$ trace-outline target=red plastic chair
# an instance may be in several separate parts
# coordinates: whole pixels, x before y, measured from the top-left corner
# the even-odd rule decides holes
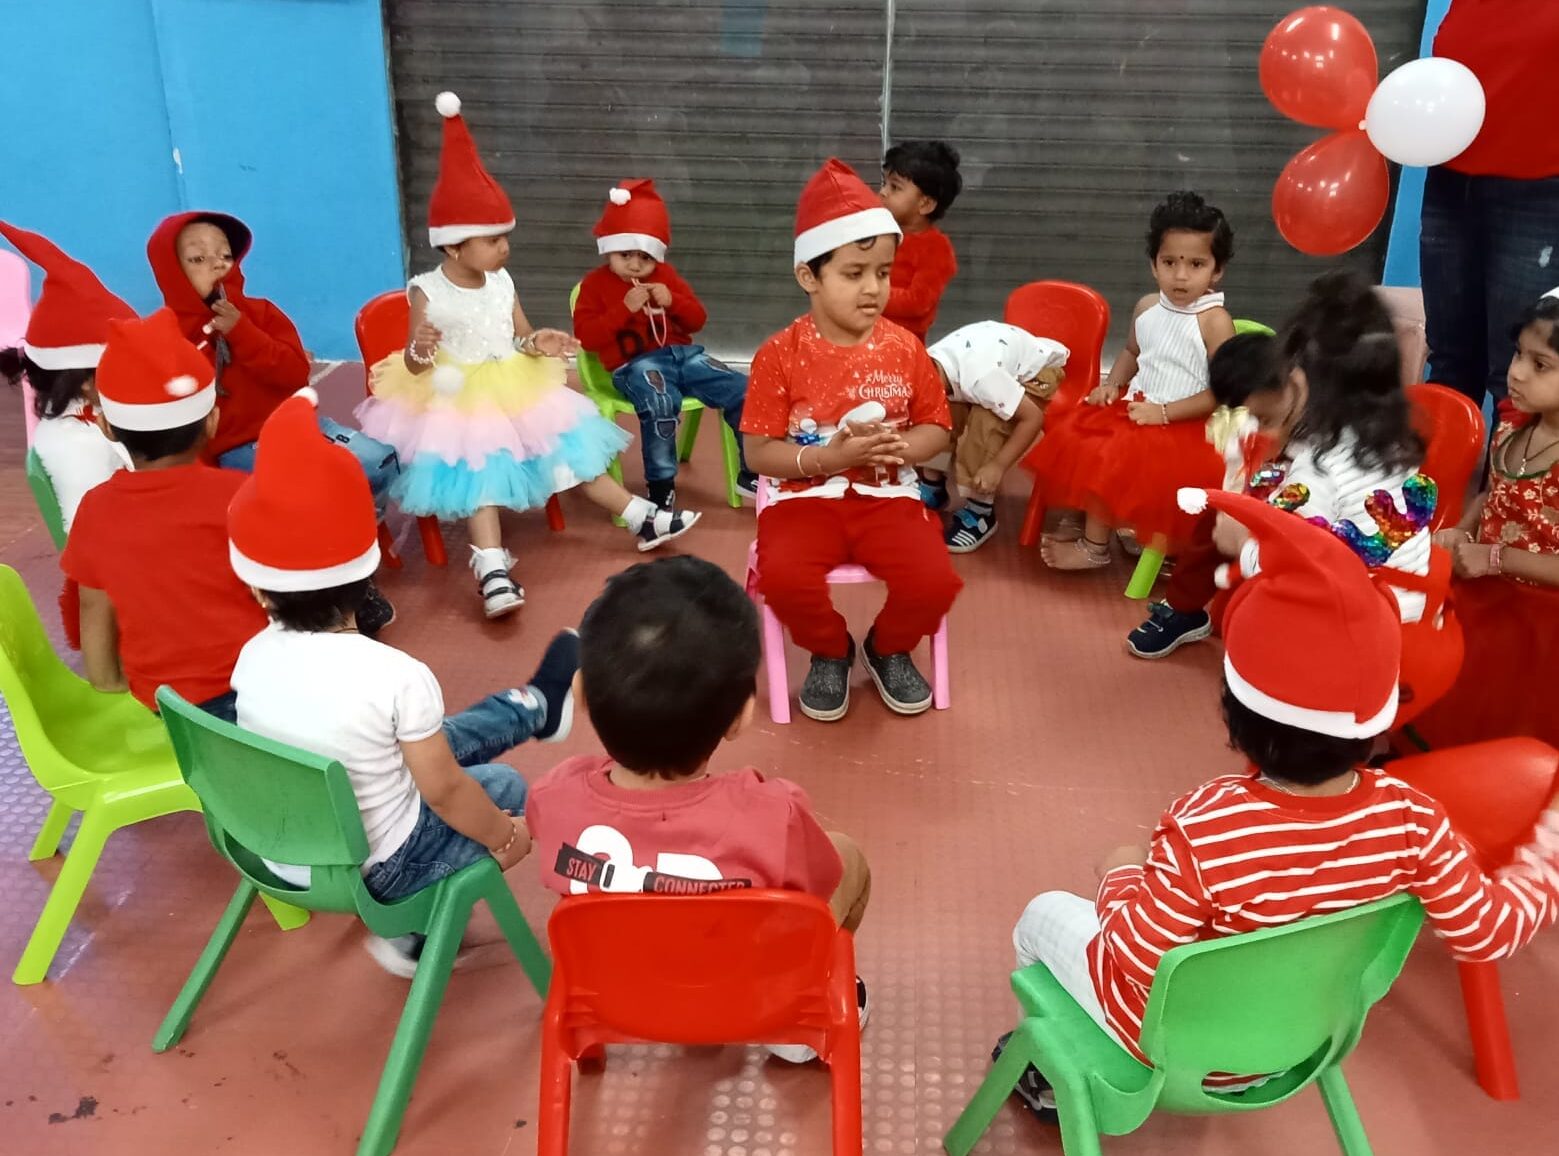
[[[409,322],[409,303],[405,290],[393,290],[378,295],[360,309],[355,321],[355,334],[366,373],[376,363],[405,345]],[[416,519],[425,553],[430,565],[447,566],[447,557],[438,518],[424,515]],[[555,494],[545,505],[549,527],[556,532],[564,529],[564,517]],[[394,554],[383,525],[380,530],[381,548],[389,565],[397,568],[401,562]]]
[[[1102,352],[1110,321],[1110,309],[1104,297],[1086,285],[1062,281],[1036,281],[1014,290],[1007,299],[1003,320],[1039,336],[1051,338],[1067,346],[1070,355],[1062,385],[1047,409],[1048,421],[1075,405],[1100,382]],[[1043,495],[1036,484],[1030,497],[1019,536],[1019,545],[1032,548],[1039,541],[1045,512]]]
[[[1437,384],[1418,384],[1407,387],[1406,391],[1413,410],[1414,425],[1427,444],[1421,471],[1438,484],[1439,500],[1431,528],[1435,530],[1455,526],[1462,516],[1467,492],[1473,475],[1483,462],[1486,430],[1482,414],[1474,403],[1462,393]]]
[[[1515,851],[1531,839],[1536,822],[1553,795],[1559,774],[1559,752],[1535,738],[1507,738],[1408,757],[1390,763],[1386,771],[1442,802],[1455,828],[1473,848],[1483,869],[1490,872],[1509,863]],[[1519,1099],[1517,1075],[1496,963],[1462,963],[1458,968],[1479,1083],[1492,1098],[1509,1101]]]
[[[814,896],[789,891],[753,890],[698,896],[595,894],[566,898],[556,906],[548,925],[554,967],[543,1019],[538,1156],[567,1154],[573,1063],[602,1058],[604,1044],[642,1041],[697,1045],[740,1043],[801,1043],[811,1046],[831,1068],[833,1156],[861,1156],[860,1029],[857,1018],[853,936],[837,926],[828,905]]]

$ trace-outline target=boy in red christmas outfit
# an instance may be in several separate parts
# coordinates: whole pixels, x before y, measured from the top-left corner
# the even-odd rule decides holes
[[[266,624],[266,616],[227,564],[227,507],[245,475],[203,464],[202,457],[219,424],[213,368],[181,334],[173,312],[163,309],[144,320],[112,320],[96,376],[99,428],[128,451],[135,468],[118,472],[82,497],[60,565],[79,586],[82,656],[91,685],[106,692],[127,690],[153,710],[156,687],[168,683],[185,698],[232,722],[234,716],[230,679],[240,647]]]
[[[1031,900],[1013,932],[1020,967],[1042,962],[1085,1011],[1128,1052],[1145,1062],[1138,1041],[1155,972],[1165,953],[1183,944],[1254,931],[1408,892],[1420,900],[1434,930],[1459,960],[1490,961],[1507,957],[1559,917],[1559,798],[1543,813],[1530,844],[1491,877],[1483,873],[1439,803],[1386,772],[1365,765],[1374,737],[1390,729],[1397,712],[1401,630],[1395,597],[1333,533],[1246,494],[1181,490],[1181,508],[1198,514],[1209,505],[1252,531],[1238,562],[1220,574],[1220,585],[1241,580],[1226,609],[1223,709],[1231,746],[1250,761],[1247,771],[1214,779],[1169,805],[1148,848],[1121,848],[1104,860],[1097,899],[1053,891]],[[1040,1117],[1055,1120],[1055,1104],[1043,1075],[1030,1067],[1015,1092]],[[1209,1084],[1249,1084],[1252,1076],[1214,1076]]]
[[[742,410],[748,378],[712,357],[692,339],[706,324],[707,312],[691,287],[666,260],[671,234],[668,211],[650,179],[626,180],[610,191],[608,201],[594,229],[598,250],[607,260],[583,278],[574,308],[574,332],[581,345],[600,359],[620,393],[633,404],[641,424],[641,446],[649,499],[664,509],[673,509],[678,465],[677,432],[684,397],[691,397],[720,412],[740,440]],[[757,477],[744,467],[737,482],[743,493],[756,498]]]
[[[819,721],[839,720],[848,710],[850,670],[857,652],[844,619],[833,607],[826,575],[842,563],[861,564],[887,585],[887,600],[864,644],[865,663],[885,703],[898,714],[918,714],[929,707],[933,692],[908,653],[943,619],[963,584],[952,567],[938,518],[921,503],[915,467],[948,448],[950,416],[942,380],[920,341],[883,316],[899,230],[891,214],[848,166],[831,158],[805,187],[798,205],[794,258],[796,278],[811,300],[811,311],[768,340],[754,358],[743,422],[749,460],[758,473],[781,481],[779,492],[758,518],[757,551],[760,589],[769,606],[813,660],[799,699],[802,712]]]
[[[957,259],[950,239],[935,225],[951,206],[962,188],[958,152],[942,141],[910,141],[892,147],[885,155],[880,195],[903,233],[893,265],[891,294],[882,315],[908,329],[925,344],[945,289],[957,272]]]

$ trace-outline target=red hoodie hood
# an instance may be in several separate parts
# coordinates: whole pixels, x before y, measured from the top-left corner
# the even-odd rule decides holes
[[[198,343],[204,340],[203,328],[211,319],[210,303],[199,296],[181,266],[176,247],[176,240],[181,230],[191,223],[200,222],[214,224],[224,232],[233,250],[234,265],[221,283],[222,290],[229,301],[242,310],[245,297],[241,263],[251,248],[252,232],[243,222],[228,214],[205,211],[190,211],[169,216],[158,225],[148,241],[147,250],[149,262],[166,305],[174,311],[186,338]]]

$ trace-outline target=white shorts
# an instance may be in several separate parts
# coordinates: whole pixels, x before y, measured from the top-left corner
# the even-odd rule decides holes
[[[1125,1046],[1108,1022],[1095,990],[1088,962],[1088,946],[1101,930],[1094,901],[1072,893],[1055,891],[1039,895],[1028,904],[1013,931],[1013,941],[1019,968],[1042,962],[1075,1002],[1117,1043]]]

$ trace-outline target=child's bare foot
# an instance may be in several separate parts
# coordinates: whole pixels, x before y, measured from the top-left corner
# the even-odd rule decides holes
[[[1084,536],[1084,524],[1082,518],[1074,513],[1068,513],[1061,516],[1054,530],[1045,532],[1041,538],[1042,547],[1077,541]]]
[[[1042,558],[1050,568],[1062,571],[1079,571],[1097,569],[1109,566],[1111,561],[1108,542],[1097,543],[1084,538],[1079,538],[1073,541],[1054,544],[1047,549],[1042,546]]]

